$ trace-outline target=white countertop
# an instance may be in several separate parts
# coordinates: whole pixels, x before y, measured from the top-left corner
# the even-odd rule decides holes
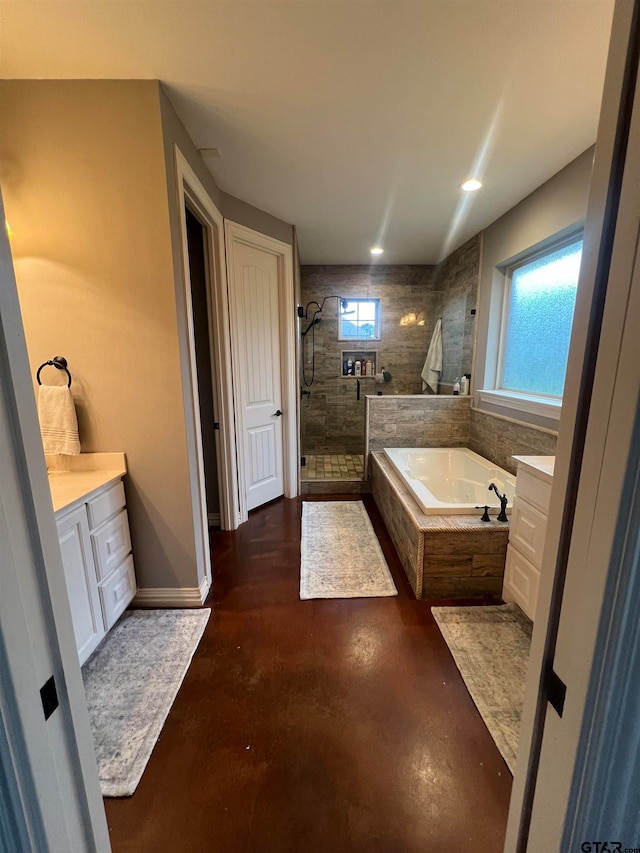
[[[519,464],[536,476],[548,483],[552,483],[554,472],[555,456],[512,456]]]
[[[126,474],[125,453],[88,453],[77,456],[46,456],[49,482],[54,512],[70,508],[73,504],[83,502],[94,492],[119,479]]]

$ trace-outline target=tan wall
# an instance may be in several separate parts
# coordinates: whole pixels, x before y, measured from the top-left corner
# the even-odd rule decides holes
[[[293,245],[295,236],[292,225],[241,200],[223,192],[222,196],[223,212],[226,218],[285,243]]]
[[[127,493],[138,582],[142,587],[195,587],[197,580],[178,347],[175,297],[158,83],[153,81],[5,81],[0,83],[0,154],[2,187],[9,220],[16,235],[12,247],[32,371],[54,355],[65,355],[74,378],[73,389],[79,415],[83,451],[125,450],[129,467]],[[49,368],[47,382],[59,379]]]

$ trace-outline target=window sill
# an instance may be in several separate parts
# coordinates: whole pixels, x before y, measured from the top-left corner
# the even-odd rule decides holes
[[[491,404],[518,411],[524,413],[559,421],[562,407],[562,401],[539,396],[495,389],[491,390],[477,390],[478,398],[480,402]]]

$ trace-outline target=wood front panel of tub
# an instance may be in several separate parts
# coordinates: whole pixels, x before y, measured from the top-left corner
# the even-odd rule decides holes
[[[373,452],[371,456],[371,482],[373,495],[402,563],[416,598],[470,597],[491,594],[500,594],[505,563],[509,526],[496,521],[481,523],[479,516],[447,515],[441,516],[425,515],[418,506],[405,484],[382,452]]]

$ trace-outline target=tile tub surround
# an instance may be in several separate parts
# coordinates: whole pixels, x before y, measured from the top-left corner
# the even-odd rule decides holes
[[[431,335],[438,315],[440,296],[435,287],[435,268],[431,266],[331,266],[301,266],[301,300],[304,307],[312,300],[321,303],[325,296],[334,295],[355,298],[378,298],[381,302],[381,340],[361,343],[338,341],[337,299],[328,299],[321,315],[321,321],[315,328],[315,377],[310,396],[301,400],[301,442],[303,454],[362,454],[364,447],[364,396],[382,387],[385,394],[407,394],[421,392],[420,375]],[[361,378],[361,400],[356,400],[356,379],[342,376],[342,350],[375,350],[378,354],[378,368],[385,367],[392,375],[392,381],[378,387],[372,377]],[[401,317],[409,313],[424,314],[425,325],[400,326]],[[302,356],[309,377],[311,367],[309,361],[312,333],[308,333],[302,344]],[[301,330],[306,328],[310,319],[300,321]]]
[[[516,474],[517,462],[513,459],[513,455],[530,456],[554,456],[556,452],[557,432],[552,430],[527,424],[504,416],[488,412],[472,407],[470,411],[470,430],[468,447],[511,473]]]
[[[509,525],[493,520],[489,523],[480,522],[480,512],[472,516],[428,516],[423,514],[404,483],[381,451],[371,453],[371,484],[374,499],[395,546],[416,598],[448,598],[482,596],[489,594],[500,596],[504,571]]]
[[[370,451],[381,450],[386,447],[469,447],[469,417],[471,398],[467,396],[446,397],[441,395],[413,395],[401,396],[366,396],[365,447],[365,477],[367,473],[366,463]]]

